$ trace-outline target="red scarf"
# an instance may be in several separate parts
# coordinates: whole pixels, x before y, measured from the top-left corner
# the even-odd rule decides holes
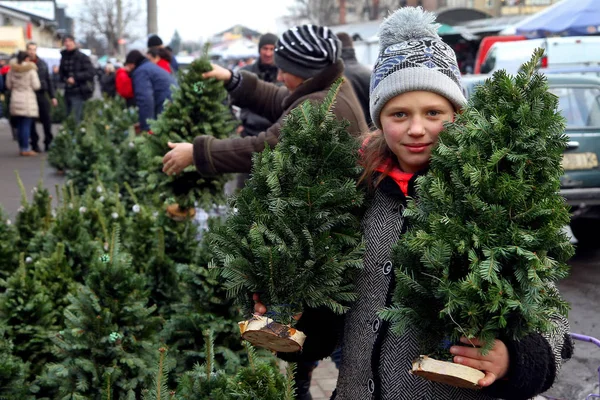
[[[391,160],[388,159],[380,164],[376,169],[376,171],[387,174],[391,178],[393,179],[400,188],[404,195],[408,197],[408,188],[410,179],[415,175],[412,173],[407,173],[402,171],[395,165],[390,169]]]

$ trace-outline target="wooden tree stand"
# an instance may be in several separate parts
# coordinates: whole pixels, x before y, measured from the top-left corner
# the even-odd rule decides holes
[[[176,221],[185,221],[194,218],[196,212],[194,208],[185,209],[181,209],[177,203],[167,205],[166,211],[168,216],[172,219]]]
[[[261,316],[254,316],[248,320],[242,321],[238,323],[242,338],[248,341],[255,346],[261,347],[278,352],[296,352],[301,350],[306,337],[304,333],[289,326],[278,323],[271,319]]]
[[[467,366],[450,362],[439,361],[425,356],[421,356],[413,361],[412,374],[422,377],[429,380],[446,384],[456,387],[472,389],[478,390],[482,388],[478,384],[479,380],[484,378],[485,374],[481,371]]]

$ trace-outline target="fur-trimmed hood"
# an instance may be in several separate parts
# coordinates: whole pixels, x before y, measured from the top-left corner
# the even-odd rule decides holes
[[[12,59],[10,63],[10,67],[13,72],[27,72],[31,70],[37,70],[37,66],[32,62],[26,61],[22,62],[24,63],[18,64],[16,60]]]

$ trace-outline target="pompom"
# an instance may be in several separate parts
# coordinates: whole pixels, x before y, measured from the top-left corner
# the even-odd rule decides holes
[[[440,24],[435,22],[436,17],[434,13],[425,10],[421,7],[404,7],[399,9],[386,18],[382,23],[379,32],[380,47],[382,50],[394,44],[411,40],[426,38],[439,38],[438,31]]]

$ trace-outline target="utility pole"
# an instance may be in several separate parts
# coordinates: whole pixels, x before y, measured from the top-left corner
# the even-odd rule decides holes
[[[346,0],[339,0],[339,24],[342,25],[346,24]]]
[[[124,56],[123,36],[123,19],[122,0],[116,0],[117,12],[117,53],[119,58],[122,58]]]
[[[157,0],[147,0],[147,35],[153,34],[158,34],[157,11]]]

